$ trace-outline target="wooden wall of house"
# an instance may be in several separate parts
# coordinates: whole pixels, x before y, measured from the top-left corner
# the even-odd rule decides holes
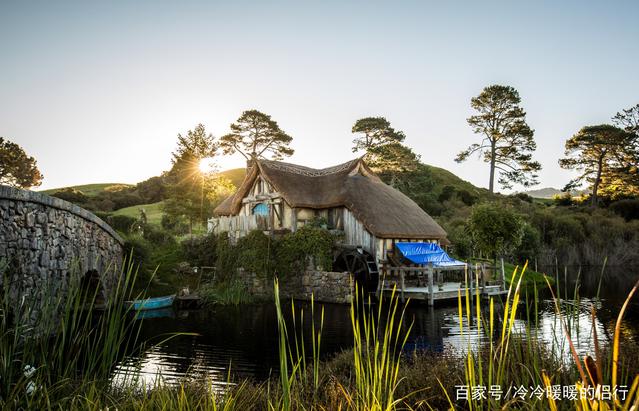
[[[344,240],[346,244],[360,246],[365,250],[377,258],[377,240],[364,226],[355,216],[351,211],[346,208],[343,208],[343,222]]]

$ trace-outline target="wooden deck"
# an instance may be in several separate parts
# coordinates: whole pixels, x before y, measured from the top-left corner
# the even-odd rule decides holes
[[[433,296],[432,301],[453,300],[457,300],[460,290],[462,297],[465,296],[466,289],[461,283],[455,282],[443,283],[442,287],[433,286]],[[430,296],[429,287],[405,287],[403,290],[397,287],[396,293],[404,300],[409,298],[413,300],[418,300],[431,301]],[[505,295],[508,291],[502,289],[501,285],[488,285],[484,287],[480,287],[479,292],[481,296],[486,298],[494,296]],[[390,294],[394,288],[386,286],[380,291],[384,294]],[[475,289],[468,289],[469,293],[474,297],[477,292]]]
[[[425,266],[410,267],[404,266],[390,266],[384,261],[381,267],[382,277],[395,283],[401,300],[404,301],[408,298],[427,301],[430,306],[434,305],[435,301],[457,299],[460,291],[464,297],[467,289],[472,297],[478,294],[486,298],[507,294],[503,258],[500,269],[493,267],[494,274],[489,277],[486,265],[455,267],[433,267],[432,262]],[[460,271],[461,270],[465,272],[464,276],[465,280],[459,281],[453,278],[444,279],[445,272]],[[406,276],[421,278],[421,284],[426,282],[427,286],[406,286]],[[388,283],[381,284],[377,292],[378,296],[392,292],[393,286]]]

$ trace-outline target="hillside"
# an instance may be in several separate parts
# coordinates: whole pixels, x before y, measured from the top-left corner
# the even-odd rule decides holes
[[[88,197],[95,197],[100,193],[106,191],[116,191],[122,188],[129,188],[135,185],[120,183],[98,183],[96,184],[89,184],[79,185],[67,187],[62,187],[44,190],[39,192],[49,195],[59,191],[69,189],[73,189],[81,192]]]
[[[231,169],[220,172],[216,175],[224,177],[230,180],[236,188],[240,186],[246,174],[245,168],[234,168],[236,169]]]
[[[159,226],[161,222],[163,213],[162,206],[164,202],[162,201],[156,203],[136,205],[120,209],[113,212],[112,215],[122,215],[138,219],[140,216],[140,209],[144,210],[146,214],[148,223]]]
[[[475,186],[471,183],[462,179],[448,170],[426,164],[426,167],[430,170],[435,187],[434,188],[435,191],[441,191],[444,186],[452,186],[458,191],[465,190],[482,198],[490,196],[489,190]]]

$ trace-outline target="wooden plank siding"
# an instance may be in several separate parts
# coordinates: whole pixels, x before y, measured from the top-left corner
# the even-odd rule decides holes
[[[381,256],[377,256],[377,240],[354,215],[350,210],[343,208],[343,227],[345,243],[349,245],[360,246],[372,255],[377,259]]]

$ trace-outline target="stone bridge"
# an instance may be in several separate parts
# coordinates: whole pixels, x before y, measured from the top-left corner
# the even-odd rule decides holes
[[[6,186],[0,186],[0,292],[9,293],[10,300],[33,297],[42,303],[41,294],[59,296],[67,291],[70,284],[80,284],[87,287],[97,287],[99,299],[108,299],[120,275],[123,255],[123,240],[111,227],[92,213],[66,201],[36,192],[21,190]]]

